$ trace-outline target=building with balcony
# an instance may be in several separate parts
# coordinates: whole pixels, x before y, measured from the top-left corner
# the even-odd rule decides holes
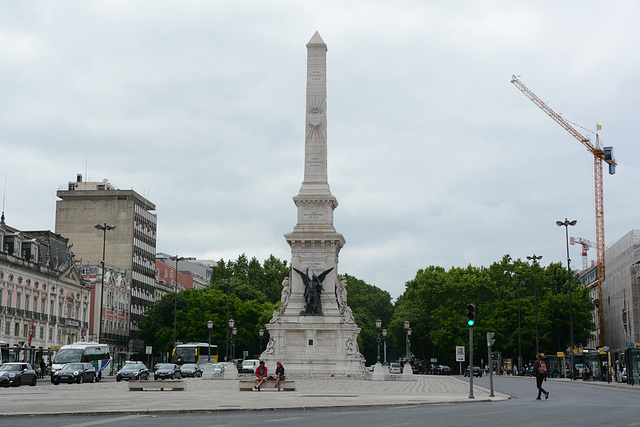
[[[69,240],[50,231],[21,231],[5,224],[4,212],[0,218],[0,341],[6,342],[13,350],[12,357],[34,363],[44,356],[49,356],[60,346],[78,341],[89,332],[90,288],[84,283],[74,262],[74,257]]]
[[[134,353],[141,353],[144,344],[136,336],[137,326],[144,313],[155,302],[155,264],[157,219],[154,204],[133,190],[119,190],[105,179],[101,182],[84,182],[79,174],[75,182],[69,182],[65,190],[57,190],[56,215],[55,226],[56,232],[68,238],[73,245],[76,258],[84,262],[99,263],[103,261],[103,244],[104,246],[104,263],[125,272],[126,281],[130,283],[131,289],[128,330],[132,343],[130,350]],[[116,228],[106,231],[95,228],[106,224]]]
[[[131,288],[124,271],[116,269],[107,265],[104,272],[104,288],[102,284],[102,263],[85,263],[81,261],[77,261],[78,268],[86,285],[91,289],[90,299],[92,308],[90,312],[88,336],[89,341],[100,341],[108,345],[115,369],[123,365],[124,361],[130,359],[130,339],[129,328]],[[102,288],[102,303],[100,299],[100,292]],[[99,335],[98,328],[102,328]]]

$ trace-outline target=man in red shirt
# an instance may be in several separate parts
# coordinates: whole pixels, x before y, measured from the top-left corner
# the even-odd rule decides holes
[[[256,379],[256,384],[255,388],[259,391],[260,391],[260,386],[268,379],[267,368],[264,361],[260,361],[260,363],[258,367],[257,367],[255,371]]]

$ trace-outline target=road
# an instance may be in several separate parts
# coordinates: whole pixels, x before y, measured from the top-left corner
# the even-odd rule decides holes
[[[0,418],[0,425],[22,427],[37,425],[52,426],[75,426],[110,425],[143,427],[152,426],[200,425],[205,426],[238,426],[257,425],[338,427],[345,426],[387,427],[398,426],[532,426],[549,425],[578,426],[597,425],[640,426],[640,417],[636,408],[640,395],[640,387],[605,385],[591,383],[550,380],[543,385],[551,393],[548,400],[536,401],[535,381],[530,378],[494,377],[495,390],[512,396],[510,400],[495,402],[479,402],[469,399],[469,403],[415,405],[383,407],[292,410],[231,411],[203,413],[140,415],[33,417]],[[55,392],[55,387],[75,387],[64,385],[39,384],[38,391],[44,399],[47,392]],[[474,378],[474,385],[489,388],[488,377]],[[258,393],[246,393],[246,399],[258,399]]]

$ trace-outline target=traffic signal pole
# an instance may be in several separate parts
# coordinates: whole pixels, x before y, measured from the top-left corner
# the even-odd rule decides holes
[[[473,326],[469,326],[469,355],[470,353],[469,363],[470,377],[469,375],[470,381],[470,385],[469,398],[472,399],[474,398],[473,389]]]

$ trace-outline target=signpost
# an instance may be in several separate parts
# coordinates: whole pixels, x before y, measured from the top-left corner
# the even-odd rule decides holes
[[[459,362],[459,369],[462,374],[462,362],[465,362],[465,355],[466,355],[464,346],[456,346],[456,361]]]

